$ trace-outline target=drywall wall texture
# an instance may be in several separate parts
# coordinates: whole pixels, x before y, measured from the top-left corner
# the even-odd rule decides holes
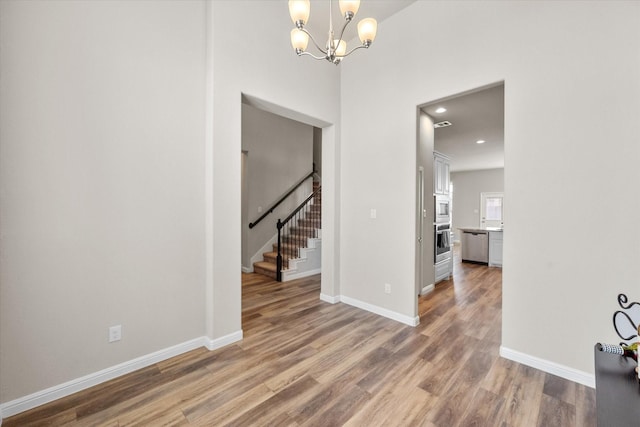
[[[503,279],[503,347],[586,373],[593,373],[593,344],[599,340],[616,342],[611,322],[617,294],[623,291],[638,300],[636,265],[640,255],[640,230],[634,227],[640,207],[640,195],[627,191],[627,186],[640,181],[640,145],[636,143],[640,130],[640,2],[515,1],[451,2],[417,1],[380,24],[376,41],[368,51],[353,55],[341,65],[342,108],[341,183],[341,293],[408,315],[413,315],[415,237],[416,106],[500,81],[505,81],[505,214],[509,230],[505,233]],[[604,223],[627,229],[626,239],[614,240],[614,251],[603,248],[607,233]],[[552,209],[549,215],[537,215],[541,200]],[[392,295],[384,295],[380,289],[384,282],[392,284]],[[369,208],[377,208],[378,220],[368,221]],[[613,201],[616,209],[602,209],[605,201]],[[613,121],[620,126],[602,125]]]
[[[243,253],[242,265],[247,268],[251,267],[250,259],[277,233],[276,224],[278,219],[284,219],[309,196],[312,190],[312,179],[310,178],[284,201],[270,214],[250,230],[248,224],[255,221],[294,185],[311,172],[313,167],[313,127],[302,123],[267,112],[248,105],[242,105],[242,150],[246,155],[246,167],[243,177],[247,179],[247,221],[242,224],[242,233],[247,235]]]
[[[331,64],[297,57],[290,47],[289,32],[293,26],[285,3],[268,1],[254,2],[217,0],[212,2],[213,86],[213,132],[211,193],[207,215],[213,227],[207,238],[211,246],[208,269],[211,278],[206,281],[213,295],[212,319],[207,328],[215,337],[235,332],[240,326],[241,294],[240,273],[241,255],[241,105],[243,96],[274,113],[308,124],[323,128],[323,211],[322,284],[323,292],[333,295],[337,293],[337,265],[339,252],[337,234],[338,191],[337,172],[339,139],[338,135],[340,112],[339,69]],[[242,26],[238,26],[238,17],[242,17]]]
[[[275,2],[198,1],[113,1],[91,2],[56,1],[0,2],[1,127],[2,251],[0,401],[5,402],[203,335],[215,340],[241,331],[241,232],[241,106],[243,94],[280,114],[323,129],[323,210],[323,293],[338,294],[339,130],[339,70],[334,66],[298,58],[290,49],[287,28],[292,27],[285,5]],[[117,344],[106,344],[107,327],[122,323],[123,339]],[[282,49],[254,49],[256,41]],[[234,16],[243,16],[243,31],[239,31]]]
[[[12,400],[204,335],[204,100],[204,2],[133,1],[129,2],[1,1],[0,6],[0,164],[1,269],[0,346],[1,402]],[[108,344],[108,327],[122,324],[122,341]]]
[[[504,168],[492,169],[457,172],[450,173],[451,180],[454,190],[453,197],[452,224],[455,234],[455,239],[459,242],[460,236],[459,227],[476,227],[480,226],[480,194],[483,192],[504,192]]]

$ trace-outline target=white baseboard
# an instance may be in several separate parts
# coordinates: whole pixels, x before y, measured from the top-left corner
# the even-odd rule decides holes
[[[591,374],[581,371],[540,358],[523,353],[501,346],[500,349],[500,356],[502,357],[543,371],[592,388],[595,388],[595,376]]]
[[[241,269],[242,272],[245,273],[253,273],[253,267],[248,267],[242,266]]]
[[[421,289],[420,295],[425,295],[432,292],[435,288],[435,284],[431,284],[426,286]]]
[[[5,403],[0,404],[0,426],[2,418],[7,418],[17,414],[64,397],[121,376],[198,348],[203,346],[210,350],[214,350],[242,339],[242,330],[213,340],[207,337],[201,337],[139,357],[134,359],[70,381]]]
[[[207,337],[203,337],[204,342],[204,346],[211,351],[239,341],[243,339],[243,331],[239,330],[230,334],[214,339],[213,340]]]
[[[283,282],[302,278],[322,273],[321,268],[317,269],[311,270],[298,273],[288,274],[283,274]]]
[[[368,303],[352,298],[344,296],[340,296],[340,301],[353,306],[379,315],[414,327],[419,324],[419,316],[411,317]]]
[[[331,304],[335,304],[339,302],[340,302],[340,296],[331,296],[321,293],[320,296],[320,300]]]

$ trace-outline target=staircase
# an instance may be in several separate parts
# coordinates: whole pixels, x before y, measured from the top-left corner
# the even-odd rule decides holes
[[[313,181],[314,196],[308,209],[295,218],[295,222],[289,227],[282,238],[282,281],[291,280],[295,278],[304,277],[305,273],[314,274],[319,270],[321,235],[321,199],[320,182]],[[253,264],[253,272],[277,279],[277,242],[270,252],[263,253],[263,260]]]

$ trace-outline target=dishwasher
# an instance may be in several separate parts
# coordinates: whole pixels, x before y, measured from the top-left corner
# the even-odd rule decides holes
[[[462,252],[461,256],[463,261],[469,261],[483,263],[488,263],[488,231],[468,231],[466,230],[462,232],[461,246]]]

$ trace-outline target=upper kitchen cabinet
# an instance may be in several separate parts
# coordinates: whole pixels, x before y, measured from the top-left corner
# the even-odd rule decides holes
[[[434,152],[434,193],[441,195],[449,195],[450,181],[450,159],[438,152]]]

